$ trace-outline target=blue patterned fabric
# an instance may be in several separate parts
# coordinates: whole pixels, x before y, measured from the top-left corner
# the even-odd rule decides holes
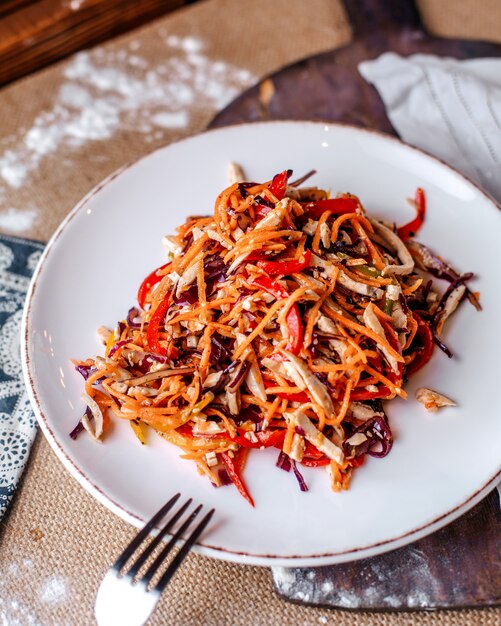
[[[30,449],[36,433],[36,422],[23,381],[20,354],[20,328],[23,308],[30,279],[44,248],[40,243],[0,235],[0,519],[2,518],[12,498],[28,458]]]

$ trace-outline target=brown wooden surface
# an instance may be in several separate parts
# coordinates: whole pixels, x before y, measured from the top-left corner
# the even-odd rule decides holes
[[[397,610],[493,606],[501,603],[501,515],[497,493],[493,493],[464,517],[436,533],[409,546],[379,557],[337,566],[291,569],[285,574],[281,567],[273,571],[276,590],[282,597],[293,601],[336,608],[378,610]],[[346,5],[355,33],[354,41],[344,48],[317,56],[284,69],[245,93],[214,118],[210,126],[219,127],[235,123],[273,119],[296,119],[346,122],[395,134],[376,90],[359,76],[357,66],[361,61],[373,58],[390,49],[403,55],[428,53],[459,58],[469,58],[501,55],[501,45],[474,41],[448,40],[432,37],[425,33],[413,3],[405,0],[350,0]]]
[[[259,85],[245,93],[215,117],[210,127],[217,127],[241,122],[271,119],[293,119],[339,121],[376,129],[395,134],[385,112],[384,106],[375,89],[363,80],[356,69],[361,61],[374,58],[387,51],[394,51],[405,56],[416,53],[427,53],[458,58],[492,57],[501,56],[501,44],[460,40],[449,40],[428,36],[422,28],[418,14],[412,2],[408,0],[351,0],[345,3],[354,29],[354,39],[348,46],[306,60],[278,72],[269,78],[273,82],[274,94],[269,102],[263,104]]]
[[[1,10],[3,15],[0,19],[0,86],[41,68],[78,50],[98,43],[145,23],[158,16],[186,4],[186,0],[44,0],[27,2],[20,0],[9,0]]]
[[[445,528],[413,544],[380,556],[335,566],[291,569],[285,578],[281,570],[273,570],[275,589],[283,597],[293,601],[335,608],[377,610],[401,610],[493,606],[501,604],[501,520],[499,499],[495,491],[468,513]]]
[[[3,16],[14,11],[19,9],[21,7],[26,5],[33,4],[36,0],[4,0],[0,2],[0,16]]]

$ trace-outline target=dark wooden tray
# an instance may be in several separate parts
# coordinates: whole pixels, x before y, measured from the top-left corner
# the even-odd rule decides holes
[[[501,603],[501,518],[498,494],[493,492],[468,513],[445,528],[413,544],[381,556],[341,565],[316,568],[273,568],[273,576],[277,593],[287,600],[334,608],[376,610],[405,610],[493,606]],[[318,120],[344,122],[395,133],[386,115],[384,106],[375,89],[359,76],[357,66],[361,61],[374,58],[389,50],[402,54],[426,53],[462,58],[501,56],[501,45],[474,41],[448,40],[432,37],[424,31],[414,4],[407,0],[349,0],[346,5],[354,30],[354,40],[346,47],[305,60],[278,72],[242,95],[216,116],[211,124],[212,128],[243,122],[286,119]]]
[[[501,603],[501,518],[498,494],[494,491],[473,509],[451,524],[427,537],[402,548],[376,557],[339,565],[315,568],[272,568],[276,592],[288,600],[333,608],[375,610],[413,610],[496,606]]]

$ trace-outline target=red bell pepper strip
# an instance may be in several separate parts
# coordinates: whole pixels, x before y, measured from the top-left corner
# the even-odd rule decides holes
[[[303,259],[287,261],[273,261],[259,260],[257,263],[257,267],[264,270],[269,276],[281,276],[288,275],[299,272],[309,266],[312,254],[310,250],[306,250],[301,258]]]
[[[406,240],[415,235],[423,224],[425,218],[426,208],[426,202],[424,192],[422,188],[417,188],[415,196],[415,204],[417,212],[417,216],[412,221],[397,229],[397,234],[402,240]]]
[[[240,494],[254,507],[254,502],[247,489],[237,469],[235,461],[225,451],[221,455],[224,464],[230,478],[235,485]]]
[[[407,377],[413,374],[423,367],[431,359],[434,348],[434,344],[433,335],[428,325],[418,314],[414,312],[413,315],[418,324],[416,335],[420,340],[423,347],[419,349],[415,358],[408,366],[406,371]]]
[[[266,259],[265,255],[261,252],[252,252],[246,257],[245,261],[260,261]]]
[[[166,263],[160,267],[155,270],[144,279],[140,286],[138,291],[137,298],[139,305],[144,309],[145,300],[149,292],[153,286],[162,280],[163,275],[158,276],[158,272],[168,267],[171,263]]]
[[[314,446],[308,441],[305,441],[305,446],[304,455],[301,464],[307,467],[318,467],[327,465],[330,463],[330,459],[323,453]]]
[[[303,343],[303,327],[298,307],[295,303],[290,309],[286,318],[289,336],[289,342],[286,348],[296,355],[299,353]],[[288,298],[290,294],[278,283],[265,276],[261,276],[253,280],[254,284],[272,295],[278,300]]]
[[[330,463],[330,459],[328,457],[324,456],[323,457],[323,458],[314,459],[305,457],[300,461],[301,465],[305,466],[306,467],[319,467],[328,465]]]
[[[348,461],[351,467],[357,468],[363,465],[365,461],[365,454],[360,455],[360,456],[353,458]]]
[[[335,198],[331,199],[327,199],[310,202],[303,205],[306,216],[314,219],[318,219],[327,211],[338,214],[342,214],[353,213],[360,205],[358,201],[352,198]]]
[[[252,448],[273,447],[282,448],[285,436],[285,430],[262,431],[255,433],[257,441],[253,442],[245,437],[246,430],[240,428],[236,429],[238,434],[233,438],[223,433],[200,433],[194,434],[191,426],[186,424],[177,429],[179,433],[192,439],[202,438],[211,439],[219,439],[228,440],[239,445],[243,448]]]
[[[315,459],[319,459],[325,456],[324,454],[309,441],[305,439],[305,443],[304,456],[310,457]]]
[[[282,392],[276,394],[276,396],[282,399],[285,399],[291,402],[295,402],[306,403],[310,402],[310,399],[306,392],[288,393],[280,393]]]
[[[271,211],[273,207],[270,207],[266,205],[256,203],[256,204],[253,205],[255,214],[259,218],[263,218]]]
[[[249,449],[245,448],[240,448],[238,451],[234,452],[234,456],[233,460],[234,460],[235,467],[239,475],[242,475],[246,462],[249,451]]]
[[[269,190],[279,201],[282,200],[285,194],[288,179],[292,172],[291,170],[286,170],[281,173],[276,175],[275,175],[272,181],[268,187]]]
[[[147,342],[151,351],[163,356],[167,355],[167,351],[164,347],[160,345],[158,335],[159,337],[159,327],[165,316],[170,303],[170,294],[167,295],[158,306],[154,312],[149,322],[147,330]]]
[[[391,391],[385,386],[379,387],[377,391],[372,392],[365,389],[357,390],[352,391],[350,398],[351,401],[362,401],[376,399],[381,398],[385,398],[391,395]]]

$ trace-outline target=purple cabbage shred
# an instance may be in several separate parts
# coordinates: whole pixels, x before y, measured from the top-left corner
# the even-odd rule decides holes
[[[108,354],[108,357],[112,357],[118,349],[125,345],[125,344],[130,343],[130,339],[126,339],[118,342],[113,345]]]
[[[221,483],[221,486],[226,486],[232,484],[232,481],[226,469],[223,468],[218,470],[218,477]]]
[[[76,440],[78,436],[84,429],[81,419],[79,421],[73,430],[69,433],[69,437],[73,440]],[[88,419],[92,419],[92,413],[89,407],[87,407],[84,415],[86,415]]]
[[[92,373],[94,373],[95,369],[91,366],[78,365],[74,367],[76,371],[81,374],[85,381],[86,380],[87,380]]]
[[[141,328],[141,323],[135,321],[138,316],[140,315],[140,311],[136,308],[134,307],[129,310],[127,317],[127,324],[130,328],[137,329]]]
[[[347,456],[356,458],[366,453],[377,458],[384,458],[390,451],[393,444],[393,438],[391,430],[385,417],[379,415],[371,418],[366,421],[357,428],[352,434],[361,433],[366,436],[366,440],[358,445],[353,446],[345,442],[343,446],[345,452]]]
[[[281,469],[287,472],[289,472],[291,468],[291,461],[289,457],[282,451],[280,451],[276,462],[276,466]]]
[[[295,476],[297,480],[301,491],[305,492],[308,491],[308,487],[294,460],[291,460],[291,466]]]

